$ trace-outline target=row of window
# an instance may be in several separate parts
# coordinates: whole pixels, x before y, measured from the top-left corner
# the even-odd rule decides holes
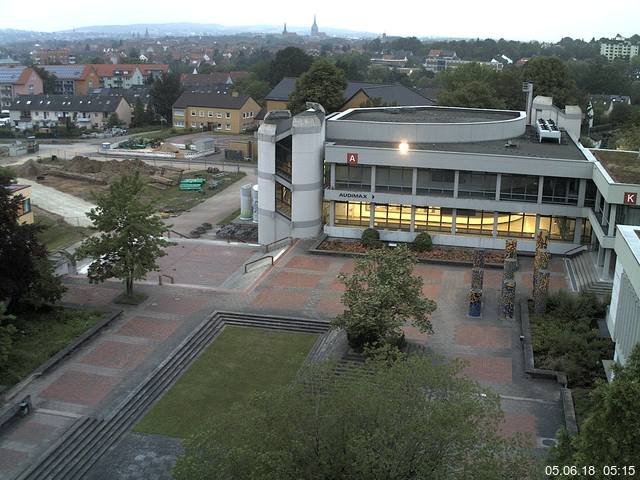
[[[465,198],[496,199],[497,173],[459,171],[458,184],[458,197]],[[536,203],[538,199],[540,176],[501,174],[500,199]],[[417,195],[434,195],[454,197],[455,171],[438,169],[417,169],[416,191]],[[384,192],[412,194],[413,168],[399,167],[376,167],[375,176],[375,192]],[[579,178],[544,177],[542,196],[542,203],[578,205]],[[367,191],[371,191],[371,166],[357,166],[335,165],[335,185],[336,189]],[[595,185],[591,181],[586,190],[585,204],[595,201]]]
[[[201,122],[200,121],[199,126],[197,122],[191,122],[191,128],[207,128],[207,124],[205,124]],[[183,127],[184,125],[184,121],[180,120],[175,120],[174,122],[176,127]],[[217,124],[213,124],[213,128],[216,130],[222,130],[223,128],[222,123],[215,123]],[[224,127],[225,130],[230,131],[231,129],[231,124],[227,123],[226,123]]]
[[[497,237],[535,238],[536,228],[536,214],[521,212],[499,212],[476,210],[457,209],[454,221],[454,209],[437,207],[414,207],[414,231],[441,232],[451,234],[453,225],[456,234],[474,234],[492,236],[495,230]],[[357,202],[335,202],[334,225],[345,226],[368,227],[372,215],[374,228],[406,231],[410,231],[412,206],[391,204],[373,204]],[[576,224],[576,219],[570,217],[539,215],[539,228],[549,230],[551,240],[573,242]],[[585,218],[584,223],[583,243],[590,242],[591,230],[589,223]]]
[[[207,115],[210,119],[214,117],[214,112],[208,110]],[[220,112],[216,112],[215,116],[217,117],[215,118],[223,118],[223,114]],[[230,119],[231,117],[231,113],[229,112],[225,112],[225,118]],[[201,110],[200,112],[199,110],[199,116],[201,117],[205,117],[205,112]],[[191,116],[195,118],[197,112],[194,110],[191,111]]]

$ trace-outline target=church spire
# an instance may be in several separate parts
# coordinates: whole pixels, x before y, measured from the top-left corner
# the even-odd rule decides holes
[[[319,29],[318,28],[316,18],[316,14],[314,14],[314,19],[313,24],[311,28],[311,35],[313,36],[317,36],[318,34]]]

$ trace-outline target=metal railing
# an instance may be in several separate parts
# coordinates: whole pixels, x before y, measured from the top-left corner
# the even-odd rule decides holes
[[[245,275],[248,272],[247,267],[251,265],[261,261],[267,259],[267,258],[271,260],[271,266],[275,265],[274,264],[274,256],[272,255],[267,255],[247,263],[244,266],[244,271]]]
[[[583,244],[573,248],[569,250],[563,254],[565,257],[571,257],[577,254],[578,253],[590,251],[592,250],[592,245],[587,245]]]
[[[265,245],[264,248],[264,253],[268,253],[271,251],[276,249],[276,245],[280,244],[282,242],[286,241],[290,244],[293,239],[291,236],[287,236],[289,237],[284,237],[275,241]]]
[[[183,234],[172,229],[167,231],[167,237],[170,238],[171,238],[171,233],[177,235],[182,238],[188,239],[192,238],[190,236]]]
[[[169,278],[170,284],[175,284],[174,277],[166,274],[160,274],[158,277],[158,283],[161,287],[163,284],[163,277]]]

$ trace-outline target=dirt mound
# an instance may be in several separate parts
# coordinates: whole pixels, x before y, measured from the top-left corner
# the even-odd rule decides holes
[[[31,159],[17,167],[13,167],[17,175],[17,176],[27,178],[35,178],[38,176],[43,174],[45,167],[32,159]]]
[[[158,170],[139,159],[130,159],[119,161],[117,160],[103,161],[94,160],[83,156],[76,156],[68,162],[65,168],[72,172],[86,174],[103,174],[109,176],[116,176],[130,173],[137,170],[146,175],[152,175]]]

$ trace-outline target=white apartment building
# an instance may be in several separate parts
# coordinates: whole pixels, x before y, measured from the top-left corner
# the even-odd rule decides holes
[[[615,39],[600,44],[600,54],[607,57],[608,61],[612,61],[616,58],[623,58],[630,59],[639,54],[640,45],[633,44],[624,37],[617,35]]]

